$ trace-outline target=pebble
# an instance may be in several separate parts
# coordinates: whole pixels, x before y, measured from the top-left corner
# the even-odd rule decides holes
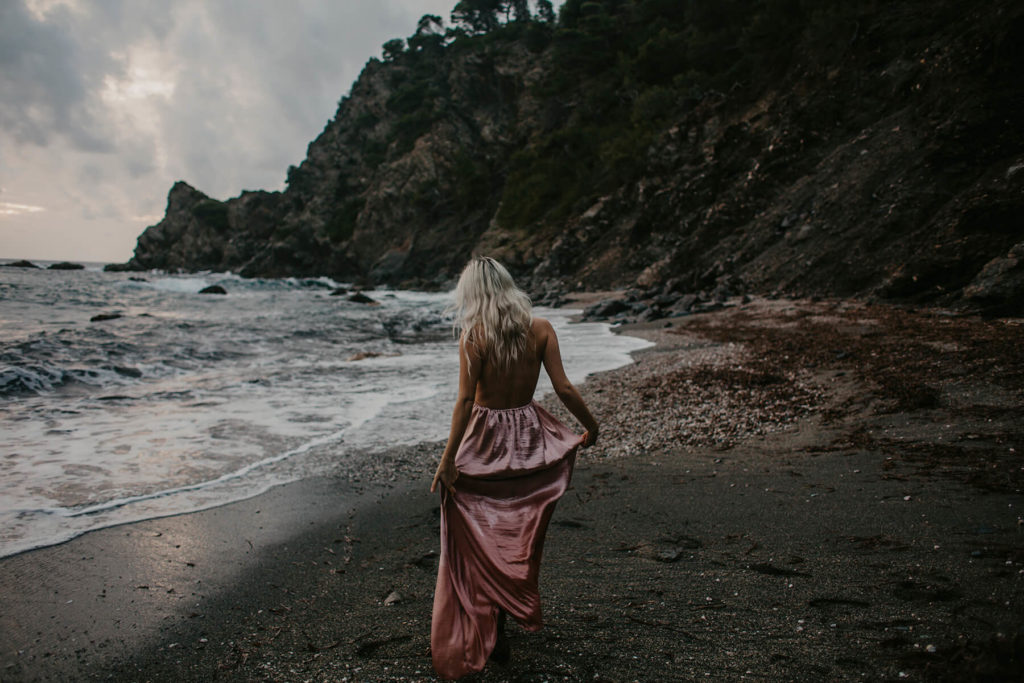
[[[711,344],[695,335],[693,339],[659,330],[652,330],[653,340],[666,347],[665,351],[643,356],[638,362],[611,373],[588,378],[584,393],[589,407],[601,420],[601,437],[596,445],[587,451],[588,457],[615,457],[681,447],[704,447],[727,448],[752,436],[779,432],[800,419],[816,412],[825,401],[826,391],[815,383],[809,372],[772,374],[771,381],[763,381],[765,359],[757,358],[744,344]],[[574,420],[553,396],[541,403],[570,425]],[[639,397],[637,401],[622,402],[623,395]]]

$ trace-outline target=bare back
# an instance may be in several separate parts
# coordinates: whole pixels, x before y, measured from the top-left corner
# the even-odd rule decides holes
[[[527,328],[524,353],[507,368],[488,358],[491,354],[483,341],[486,320],[495,329],[512,326],[519,329],[530,309],[528,296],[516,288],[509,273],[493,259],[478,256],[466,266],[456,288],[456,300],[464,329],[459,339],[459,382],[448,441],[431,485],[432,493],[440,483],[454,496],[459,471],[455,463],[455,457],[477,408],[504,410],[527,407],[532,401],[542,364],[547,372],[556,395],[586,430],[579,443],[585,448],[596,442],[598,431],[598,424],[577,390],[568,379],[563,368],[557,336],[549,321],[532,317]],[[481,314],[482,297],[488,292],[497,292],[511,316],[507,319],[494,318],[501,315],[501,306],[493,305]],[[524,339],[498,339],[498,357],[509,358]]]
[[[533,318],[528,333],[525,355],[508,368],[503,368],[486,358],[479,360],[479,376],[474,399],[476,403],[487,408],[500,409],[515,408],[529,404],[533,397],[549,343],[554,335],[549,322],[540,318]],[[559,357],[558,371],[562,371]]]
[[[562,363],[557,336],[549,321],[541,318],[532,318],[527,338],[526,353],[508,368],[497,367],[495,363],[486,361],[487,351],[467,341],[465,333],[459,337],[460,354],[459,387],[448,442],[431,486],[433,492],[440,482],[454,493],[453,483],[459,474],[453,462],[470,420],[474,403],[485,408],[502,410],[527,406],[532,401],[542,364],[547,372],[556,395],[586,430],[582,443],[584,449],[593,444],[597,437],[598,425],[579,393],[566,376]]]

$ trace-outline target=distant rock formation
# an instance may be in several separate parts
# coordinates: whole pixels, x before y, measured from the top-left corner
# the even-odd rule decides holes
[[[1024,5],[1006,1],[900,0],[863,13],[844,5],[802,14],[780,0],[769,0],[757,14],[743,2],[625,3],[567,1],[556,23],[541,20],[467,23],[440,35],[423,28],[407,42],[390,42],[384,62],[372,59],[299,166],[290,168],[285,192],[248,192],[221,202],[180,181],[171,188],[164,218],[142,234],[127,269],[235,271],[245,276],[318,276],[430,289],[451,282],[472,252],[500,257],[535,293],[625,287],[693,294],[703,302],[743,293],[872,297],[1023,313],[1018,252],[1024,213]]]

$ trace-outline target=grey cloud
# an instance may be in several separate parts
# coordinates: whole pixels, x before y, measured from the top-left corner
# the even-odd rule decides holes
[[[0,169],[0,185],[11,188],[10,201],[43,185],[51,190],[55,205],[78,206],[77,216],[91,224],[117,225],[162,212],[167,191],[176,179],[184,179],[213,196],[225,198],[246,189],[281,189],[287,167],[302,160],[308,143],[321,132],[368,58],[380,55],[383,41],[411,35],[421,14],[439,14],[447,19],[455,0],[221,0],[67,0],[40,19],[26,8],[23,0],[0,0],[0,149],[5,154]],[[156,55],[154,65],[175,87],[172,92],[155,95],[130,117],[102,98],[106,80],[130,77],[137,54]],[[62,218],[71,226],[75,219],[69,214]],[[125,245],[111,249],[122,256]]]
[[[58,7],[43,21],[39,21],[19,2],[0,3],[0,127],[19,141],[39,145],[48,145],[54,134],[65,134],[76,148],[91,151],[109,151],[111,146],[98,131],[99,93],[105,77],[119,72],[121,64],[104,49],[88,41],[80,41],[75,32],[76,17],[67,7]]]
[[[151,154],[128,159],[124,166],[131,178],[136,179],[146,176],[154,172],[156,168],[153,158]]]
[[[180,26],[166,38],[165,50],[188,54],[188,78],[180,81],[162,126],[169,141],[192,141],[187,145],[170,147],[186,179],[215,196],[235,195],[241,188],[281,187],[287,166],[302,160],[307,145],[333,116],[339,97],[347,92],[367,59],[380,53],[380,44],[388,38],[412,34],[418,17],[387,2],[333,2],[255,3],[238,0],[204,4],[200,20],[194,17],[187,31]],[[447,7],[449,2],[422,3],[425,14],[434,6]]]
[[[84,186],[88,186],[105,180],[106,173],[97,163],[86,163],[79,168],[78,177],[79,182]]]

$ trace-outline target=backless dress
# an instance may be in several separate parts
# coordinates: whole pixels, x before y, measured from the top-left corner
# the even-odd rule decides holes
[[[493,409],[475,405],[454,461],[459,473],[453,494],[441,486],[441,549],[432,616],[431,649],[434,668],[443,678],[454,679],[482,669],[496,643],[498,610],[502,609],[529,631],[540,630],[542,623],[538,579],[545,532],[555,506],[568,487],[581,438],[536,402],[518,408]]]

